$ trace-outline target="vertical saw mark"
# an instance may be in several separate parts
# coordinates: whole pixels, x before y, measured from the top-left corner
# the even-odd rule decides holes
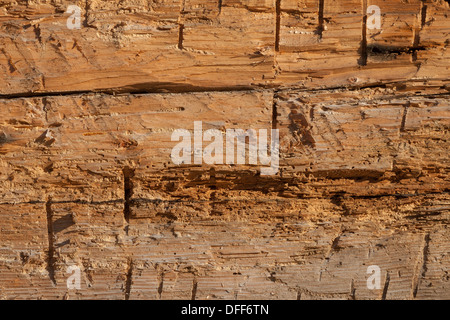
[[[310,120],[311,126],[314,122],[314,118],[315,106],[312,106],[309,113]]]
[[[216,172],[214,168],[215,167],[211,167],[209,171],[210,183],[210,187],[212,190],[216,190],[217,189],[217,185]],[[214,200],[215,196],[215,193],[211,193],[210,195],[210,199],[213,200]]]
[[[419,25],[415,28],[414,29],[413,44],[413,48],[417,49],[418,47],[419,49],[420,39],[420,33],[423,29],[425,25],[427,16],[427,5],[425,5],[423,0],[421,2],[421,4],[420,11],[418,17],[418,18],[420,25]],[[416,62],[418,58],[418,50],[413,50],[412,55],[412,62]]]
[[[197,291],[198,285],[198,281],[196,276],[194,276],[192,289],[191,296],[191,300],[196,300]]]
[[[85,9],[83,25],[84,27],[88,27],[88,19],[90,6],[89,4],[89,0],[85,0]]]
[[[278,124],[277,123],[278,114],[277,113],[277,102],[276,104],[277,95],[275,91],[273,95],[272,113],[272,129],[277,129]]]
[[[131,292],[132,283],[133,271],[133,260],[130,258],[128,261],[128,268],[126,276],[125,291],[125,300],[129,300]]]
[[[51,198],[49,198],[46,203],[47,226],[48,236],[48,247],[47,264],[47,268],[46,268],[49,274],[50,279],[53,285],[56,286],[55,271],[54,247],[54,242],[53,219],[53,213],[51,207]]]
[[[427,4],[426,6],[422,0],[421,5],[421,28],[422,30],[425,26],[427,17]]]
[[[421,278],[424,278],[427,271],[427,262],[429,253],[430,233],[429,233],[424,236],[424,238],[421,253],[417,262],[416,269],[413,279],[413,283],[412,290],[413,288],[412,297],[416,298],[418,291],[420,283]]]
[[[180,50],[183,50],[184,48],[183,44],[184,38],[184,29],[183,16],[185,9],[185,0],[180,0],[180,10],[178,22],[179,27],[178,40],[177,48]]]
[[[135,174],[135,170],[128,167],[123,168],[124,190],[124,204],[123,213],[125,221],[127,225],[125,228],[128,235],[128,232],[131,213],[131,200],[133,193],[133,189],[132,178],[133,178]]]
[[[360,49],[360,58],[358,62],[360,66],[366,66],[367,64],[368,57],[367,46],[367,18],[368,20],[367,13],[367,0],[362,0],[363,19],[362,24],[362,37]]]
[[[408,111],[409,105],[407,105],[409,104],[405,105],[403,114],[402,119],[401,125],[400,132],[405,132],[407,116],[408,115]]]
[[[354,279],[352,279],[351,283],[350,296],[350,300],[356,300],[356,289],[354,283]]]
[[[275,26],[275,51],[278,52],[280,51],[280,41],[281,21],[281,0],[276,0],[276,4],[275,13],[276,17]]]
[[[179,50],[183,50],[184,49],[183,45],[184,35],[184,24],[181,24],[180,22],[179,27],[179,31],[178,44],[177,46]]]
[[[319,0],[319,4],[318,19],[318,30],[319,38],[322,39],[324,30],[324,4],[325,0]]]
[[[390,282],[390,275],[388,271],[386,274],[386,276],[385,283],[383,288],[381,300],[386,300],[388,290]]]
[[[158,295],[158,299],[160,300],[162,299],[162,295],[164,283],[164,272],[162,267],[157,267],[157,271],[158,275],[157,274],[158,280],[158,287],[157,291]]]

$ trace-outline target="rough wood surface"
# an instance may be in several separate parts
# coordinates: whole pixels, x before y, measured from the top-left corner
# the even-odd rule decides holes
[[[396,1],[366,1],[368,5],[379,5],[383,10],[382,32],[365,28],[363,23],[365,12],[360,0],[340,0],[314,1],[271,0],[263,1],[242,0],[202,1],[195,0],[133,1],[40,1],[34,2],[1,0],[0,5],[0,39],[2,47],[0,61],[2,86],[0,94],[13,95],[36,93],[103,90],[128,91],[183,91],[222,90],[243,88],[297,86],[309,88],[325,87],[364,86],[389,82],[410,81],[445,84],[449,71],[448,34],[448,3],[444,1],[428,1],[412,0],[407,3]],[[83,27],[79,31],[66,28],[66,6],[74,3],[84,10]]]
[[[211,1],[189,0],[130,1],[0,0],[0,141],[0,299],[450,299],[450,159],[450,106],[449,5],[447,1],[327,0],[233,0]],[[170,140],[175,129],[194,130],[194,121],[203,121],[203,129],[278,129],[280,134],[280,169],[275,176],[261,176],[259,165],[175,165],[169,156],[176,143]],[[69,30],[66,26],[68,4],[77,4],[82,10],[82,29]],[[373,4],[382,9],[382,31],[368,29],[366,9]],[[367,287],[367,267],[374,265],[381,269],[381,288],[372,291]],[[81,268],[81,288],[76,290],[66,287],[68,265]]]

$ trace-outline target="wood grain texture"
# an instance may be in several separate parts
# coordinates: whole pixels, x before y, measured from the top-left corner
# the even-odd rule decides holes
[[[0,0],[0,121],[0,299],[297,299],[450,299],[449,194],[450,85],[449,80],[449,5],[447,1],[263,0],[56,1]],[[275,176],[261,176],[262,164],[174,164],[171,158],[173,132],[180,128],[194,133],[194,121],[201,121],[204,129],[280,130],[280,168]],[[370,4],[382,8],[382,30],[370,30],[363,24]],[[66,28],[68,4],[77,4],[82,10],[82,28],[76,31]],[[381,289],[367,289],[367,267],[374,265],[381,268]],[[81,268],[81,289],[67,288],[68,266]]]
[[[1,44],[0,67],[3,84],[0,94],[10,95],[101,90],[112,91],[169,91],[174,92],[286,86],[293,85],[308,88],[327,87],[360,86],[407,81],[444,83],[449,72],[449,56],[446,49],[448,36],[448,2],[411,0],[407,6],[400,2],[372,1],[368,3],[382,7],[382,30],[366,30],[363,25],[364,11],[360,0],[326,1],[321,11],[318,1],[282,1],[277,11],[276,1],[222,1],[220,12],[216,1],[201,2],[192,0],[142,1],[125,1],[117,2],[89,0],[75,2],[83,11],[83,27],[78,30],[67,29],[66,22],[69,16],[65,11],[68,1],[44,1],[27,5],[26,1],[2,1],[0,20]]]

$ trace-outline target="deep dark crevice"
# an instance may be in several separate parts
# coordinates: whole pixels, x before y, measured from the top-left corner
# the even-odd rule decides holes
[[[164,269],[163,271],[162,267],[157,267],[158,279],[158,289],[157,287],[158,299],[160,300],[162,299],[162,295],[164,283]]]
[[[128,264],[128,268],[126,276],[125,291],[125,300],[129,300],[131,292],[132,285],[133,269],[133,260],[131,259],[129,259]]]
[[[409,105],[405,105],[403,114],[402,119],[401,125],[400,132],[405,132],[407,116],[408,115],[408,111]]]
[[[418,56],[417,51],[418,50],[412,52],[412,61],[415,62],[418,60]],[[417,33],[416,32],[416,37],[419,38],[419,34]]]
[[[218,11],[220,15],[222,11],[223,1],[223,0],[218,0]]]
[[[280,41],[281,21],[281,0],[276,0],[276,8],[275,16],[276,14],[275,29],[275,51],[278,52],[280,51]]]
[[[398,200],[423,196],[446,195],[450,193],[450,189],[444,189],[443,191],[437,192],[420,193],[394,194],[364,195],[347,195],[351,198],[356,199],[380,199],[388,197],[392,197]],[[209,200],[176,199],[169,200],[141,198],[130,200],[130,204],[151,203],[155,204],[166,203],[208,203]],[[52,202],[52,204],[75,204],[98,205],[116,204],[123,203],[123,199],[117,199],[119,200],[101,201],[83,201],[79,200],[57,201]],[[0,205],[44,204],[44,201],[26,201],[24,202],[1,202]],[[342,192],[336,192],[328,195],[328,198],[337,203],[346,195]],[[259,201],[272,202],[290,201],[290,198],[285,198],[281,197],[278,199],[265,199],[263,200],[255,199]],[[276,180],[275,184],[271,184],[270,187],[282,185],[286,183],[293,185],[292,182],[283,180],[282,181]],[[240,188],[240,190],[264,191],[264,188]],[[316,199],[315,195],[310,197],[303,195],[302,199]],[[248,201],[246,200],[233,199],[229,201]],[[349,178],[349,180],[354,181],[359,180]],[[366,179],[366,181],[373,181],[370,179]],[[237,187],[232,190],[238,190]],[[277,191],[284,191],[281,189]],[[303,185],[302,183],[297,185]]]
[[[276,90],[273,95],[272,112],[272,129],[277,129],[278,125],[277,118],[278,120],[277,102],[278,96]]]
[[[209,171],[210,179],[210,189],[213,190],[217,190],[217,185],[216,172],[214,167],[211,167]],[[214,193],[212,193],[211,196],[214,197]]]
[[[48,247],[47,262],[47,266],[46,268],[48,272],[50,279],[55,287],[56,285],[55,270],[54,245],[54,241],[53,218],[53,214],[51,206],[51,201],[50,197],[46,203],[47,226],[48,236]]]
[[[385,283],[383,289],[381,300],[386,300],[388,290],[390,282],[390,275],[388,271],[386,274],[386,278]]]
[[[41,44],[42,46],[42,41],[41,30],[39,24],[35,25],[34,24],[33,28],[35,35],[40,45]]]
[[[338,206],[344,206],[344,202],[346,199],[361,200],[373,200],[389,198],[393,198],[397,200],[415,198],[422,196],[429,196],[447,194],[449,192],[432,192],[428,193],[397,194],[364,195],[350,195],[346,196],[338,194],[329,194],[325,199],[331,199],[331,202]],[[133,200],[133,204],[137,205],[154,204],[158,204],[164,203],[169,205],[178,204],[204,204],[212,202],[208,199],[203,200],[185,199],[174,199],[168,200],[152,199],[141,198]],[[255,198],[252,200],[262,203],[277,203],[290,202],[292,197],[285,198],[281,196],[276,199],[263,199]],[[224,199],[216,201],[216,205],[218,203],[226,204],[228,201],[237,202],[243,202],[250,201],[247,199],[234,199],[230,200]],[[311,196],[299,195],[298,199],[318,199],[314,196]],[[249,187],[248,189],[242,188],[238,190],[251,190]],[[147,218],[133,218],[137,220]]]
[[[184,39],[184,30],[183,15],[185,11],[185,0],[180,0],[180,9],[178,21],[179,28],[178,39],[177,49],[182,50],[184,49],[183,43]]]
[[[318,34],[320,39],[322,39],[324,30],[324,4],[325,0],[319,0],[319,4],[318,21]]]
[[[423,2],[424,0],[422,1],[421,18],[421,29],[423,29],[424,25],[425,27],[427,16],[427,12],[428,6]]]
[[[226,92],[257,92],[271,90],[282,86],[269,86],[245,85],[214,87],[205,87],[173,82],[149,82],[126,86],[118,88],[113,88],[93,90],[64,91],[34,92],[28,92],[5,94],[0,94],[0,100],[10,100],[26,98],[44,98],[89,95],[97,95],[124,96],[132,95],[173,94],[211,93]],[[355,85],[348,85],[318,88],[314,88],[306,89],[301,86],[293,86],[285,90],[304,92],[309,92],[313,93],[337,90],[344,90],[353,91],[374,88],[378,88],[382,89],[394,85],[402,85],[406,81],[390,81],[388,82],[376,82],[367,84]],[[417,95],[428,97],[447,95],[449,93],[438,93],[432,94]],[[413,50],[427,50],[424,48],[413,48]]]
[[[60,97],[78,95],[99,94],[115,96],[120,95],[133,95],[156,94],[183,94],[211,92],[235,92],[260,90],[260,88],[250,85],[227,86],[221,87],[204,87],[172,82],[149,82],[126,86],[118,88],[113,88],[93,90],[63,91],[33,92],[26,92],[6,94],[0,94],[0,99],[8,100],[9,99],[34,98],[45,97]]]
[[[426,47],[422,46],[410,46],[404,47],[394,46],[372,45],[366,47],[369,54],[374,56],[379,55],[399,55],[404,53],[411,54],[418,51],[422,51],[426,50]]]
[[[194,276],[192,289],[191,296],[191,300],[196,300],[197,291],[198,285],[198,281],[196,276]]]
[[[366,6],[368,5],[363,5],[364,11],[363,19],[362,24],[362,38],[359,52],[360,54],[360,58],[358,62],[359,66],[366,66],[367,64],[368,56],[367,35],[367,20],[368,18],[366,12],[367,11]]]
[[[127,167],[126,166],[123,170],[124,184],[124,218],[127,224],[129,224],[131,213],[130,205],[132,196],[133,194],[133,187],[132,178],[133,178],[135,174],[135,170],[131,168]]]
[[[182,50],[184,49],[183,45],[184,37],[184,24],[180,23],[179,26],[179,31],[178,46],[177,44],[178,49]]]
[[[82,204],[95,205],[99,205],[116,204],[123,203],[123,199],[116,199],[118,200],[97,201],[76,200],[55,201],[52,201],[52,204]],[[48,202],[42,201],[26,201],[24,202],[1,202],[0,204],[2,205],[23,204],[44,204]]]
[[[414,35],[413,46],[414,49],[419,48],[420,40],[420,33],[424,27],[426,23],[427,15],[427,5],[425,5],[423,0],[422,0],[421,4],[420,17],[420,28],[416,28],[414,31]],[[418,57],[417,50],[412,51],[412,60],[413,62],[417,61]]]
[[[85,3],[85,9],[83,25],[85,27],[89,27],[88,24],[89,11],[90,7],[89,0],[86,0]]]
[[[356,288],[354,283],[354,279],[352,279],[351,284],[350,296],[350,300],[356,300]]]
[[[20,93],[4,94],[0,94],[0,99],[11,99],[30,98],[49,97],[53,97],[78,95],[95,93],[99,93],[101,91],[89,91],[85,90],[87,91],[74,91],[52,92],[26,92]]]
[[[446,195],[450,193],[449,189],[445,188],[444,190],[440,191],[423,193],[385,194],[367,196],[363,195],[348,195],[350,198],[357,199],[373,199],[389,197],[393,197],[398,200],[423,196]],[[206,203],[209,201],[207,200],[177,199],[167,200],[141,198],[130,200],[129,203],[135,205],[149,203],[158,204],[163,203]],[[75,204],[98,205],[119,204],[124,203],[124,199],[116,199],[118,200],[100,201],[89,201],[77,200],[57,201],[53,201],[52,204]],[[44,204],[47,202],[41,201],[26,201],[22,202],[1,202],[0,205]],[[275,180],[275,184],[270,184],[269,188],[282,185],[286,183],[290,185],[304,185],[301,183],[296,183],[289,180]],[[342,192],[337,192],[329,194],[328,198],[332,199],[334,202],[339,203],[341,198],[345,197],[346,194]],[[279,199],[271,199],[257,200],[259,201],[272,202],[289,201],[289,199],[285,199],[281,195]],[[240,188],[240,190],[264,191],[264,188]],[[315,199],[315,197],[310,197],[303,195],[302,199]],[[367,179],[364,181],[379,181],[376,179]],[[349,180],[355,181],[359,181],[362,179],[355,179],[349,178]],[[188,185],[187,187],[191,187],[197,185],[193,182],[192,185]],[[231,201],[241,201],[236,198]],[[285,189],[276,189],[281,192]],[[398,182],[393,179],[392,182]],[[238,190],[237,187],[233,190]],[[254,182],[258,183],[259,180]],[[269,182],[266,179],[265,182]]]

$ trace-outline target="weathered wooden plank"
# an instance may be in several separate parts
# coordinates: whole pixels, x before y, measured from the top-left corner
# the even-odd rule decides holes
[[[106,299],[192,299],[374,299],[446,298],[448,291],[448,262],[445,258],[448,239],[445,229],[449,218],[448,194],[405,198],[365,199],[366,207],[361,208],[362,202],[348,198],[341,201],[332,198],[302,199],[281,199],[261,205],[248,196],[233,207],[233,195],[230,193],[229,206],[220,215],[200,216],[167,216],[165,221],[150,219],[131,219],[127,225],[122,214],[122,205],[69,203],[54,203],[31,205],[1,205],[2,275],[0,285],[2,297],[8,299],[42,298],[73,299],[85,298]],[[370,290],[366,286],[367,268],[373,264],[382,269],[382,289]],[[66,272],[68,266],[78,266],[81,272],[81,287],[77,290],[68,288],[66,282],[71,274]],[[257,209],[265,207],[265,214],[259,215]],[[387,275],[389,275],[388,287],[385,291]]]
[[[281,1],[280,50],[275,57],[279,72],[275,82],[280,81],[284,86],[291,85],[303,86],[308,88],[327,87],[361,86],[401,81],[405,79],[423,81],[425,74],[430,74],[432,78],[444,82],[448,73],[448,54],[445,48],[445,41],[448,37],[448,27],[444,27],[449,3],[436,1],[425,2],[417,0],[402,5],[394,1],[358,1],[354,0],[338,1],[325,0],[322,7],[319,1]],[[374,4],[380,8],[380,28],[371,28],[365,21],[372,16],[366,9]],[[433,45],[427,39],[437,40]]]
[[[131,91],[194,91],[233,88],[267,87],[293,85],[310,88],[321,87],[359,86],[408,80],[425,81],[433,80],[445,81],[449,66],[449,57],[445,49],[448,37],[448,3],[444,1],[423,2],[416,0],[405,6],[402,2],[370,1],[366,5],[379,5],[382,15],[381,30],[364,28],[364,6],[357,0],[335,1],[305,1],[281,1],[278,11],[276,1],[222,1],[221,8],[217,2],[200,3],[196,1],[125,1],[120,2],[88,1],[49,3],[23,3],[16,7],[3,0],[0,21],[0,74],[3,85],[0,94],[9,95],[100,90]],[[66,24],[69,15],[64,12],[69,4],[78,4],[82,14],[81,29],[69,29]]]
[[[267,56],[255,53],[273,46],[273,12],[251,13],[244,7],[224,6],[219,17],[217,4],[213,5],[214,11],[204,14],[210,5],[198,6],[195,1],[170,0],[161,2],[131,2],[89,1],[86,9],[84,0],[76,2],[83,12],[82,29],[68,29],[65,24],[69,15],[59,11],[70,3],[66,1],[58,9],[48,4],[44,6],[31,6],[30,11],[23,5],[23,16],[14,14],[21,9],[6,7],[5,14],[0,20],[4,30],[0,37],[2,42],[2,54],[0,59],[2,80],[5,84],[1,89],[2,94],[18,94],[26,92],[48,92],[89,91],[97,89],[148,90],[170,91],[199,90],[203,88],[248,87],[253,83],[264,83],[263,77],[272,77],[273,50],[268,50]],[[251,22],[241,25],[245,18]]]
[[[123,1],[22,1],[0,0],[0,157],[0,299],[388,299],[448,299],[450,290],[448,248],[449,196],[449,134],[450,116],[448,36],[450,31],[448,2],[439,0],[412,1],[358,0],[238,0],[204,1],[195,0]],[[279,163],[252,162],[249,155],[255,138],[274,129],[280,130]],[[172,152],[179,143],[171,135],[180,128],[190,139],[186,158],[174,162]],[[220,163],[205,162],[205,148],[212,141],[202,136],[207,129],[223,138],[215,154]],[[242,146],[229,162],[225,131],[241,128]],[[67,28],[67,5],[78,5],[81,10],[81,29]],[[370,265],[380,269],[380,287],[371,290],[367,283]],[[80,270],[80,288],[73,289],[66,284],[72,275],[69,266]],[[373,28],[371,6],[380,7],[380,28]],[[262,172],[272,164],[276,170],[270,176]],[[262,130],[245,137],[246,129]]]

